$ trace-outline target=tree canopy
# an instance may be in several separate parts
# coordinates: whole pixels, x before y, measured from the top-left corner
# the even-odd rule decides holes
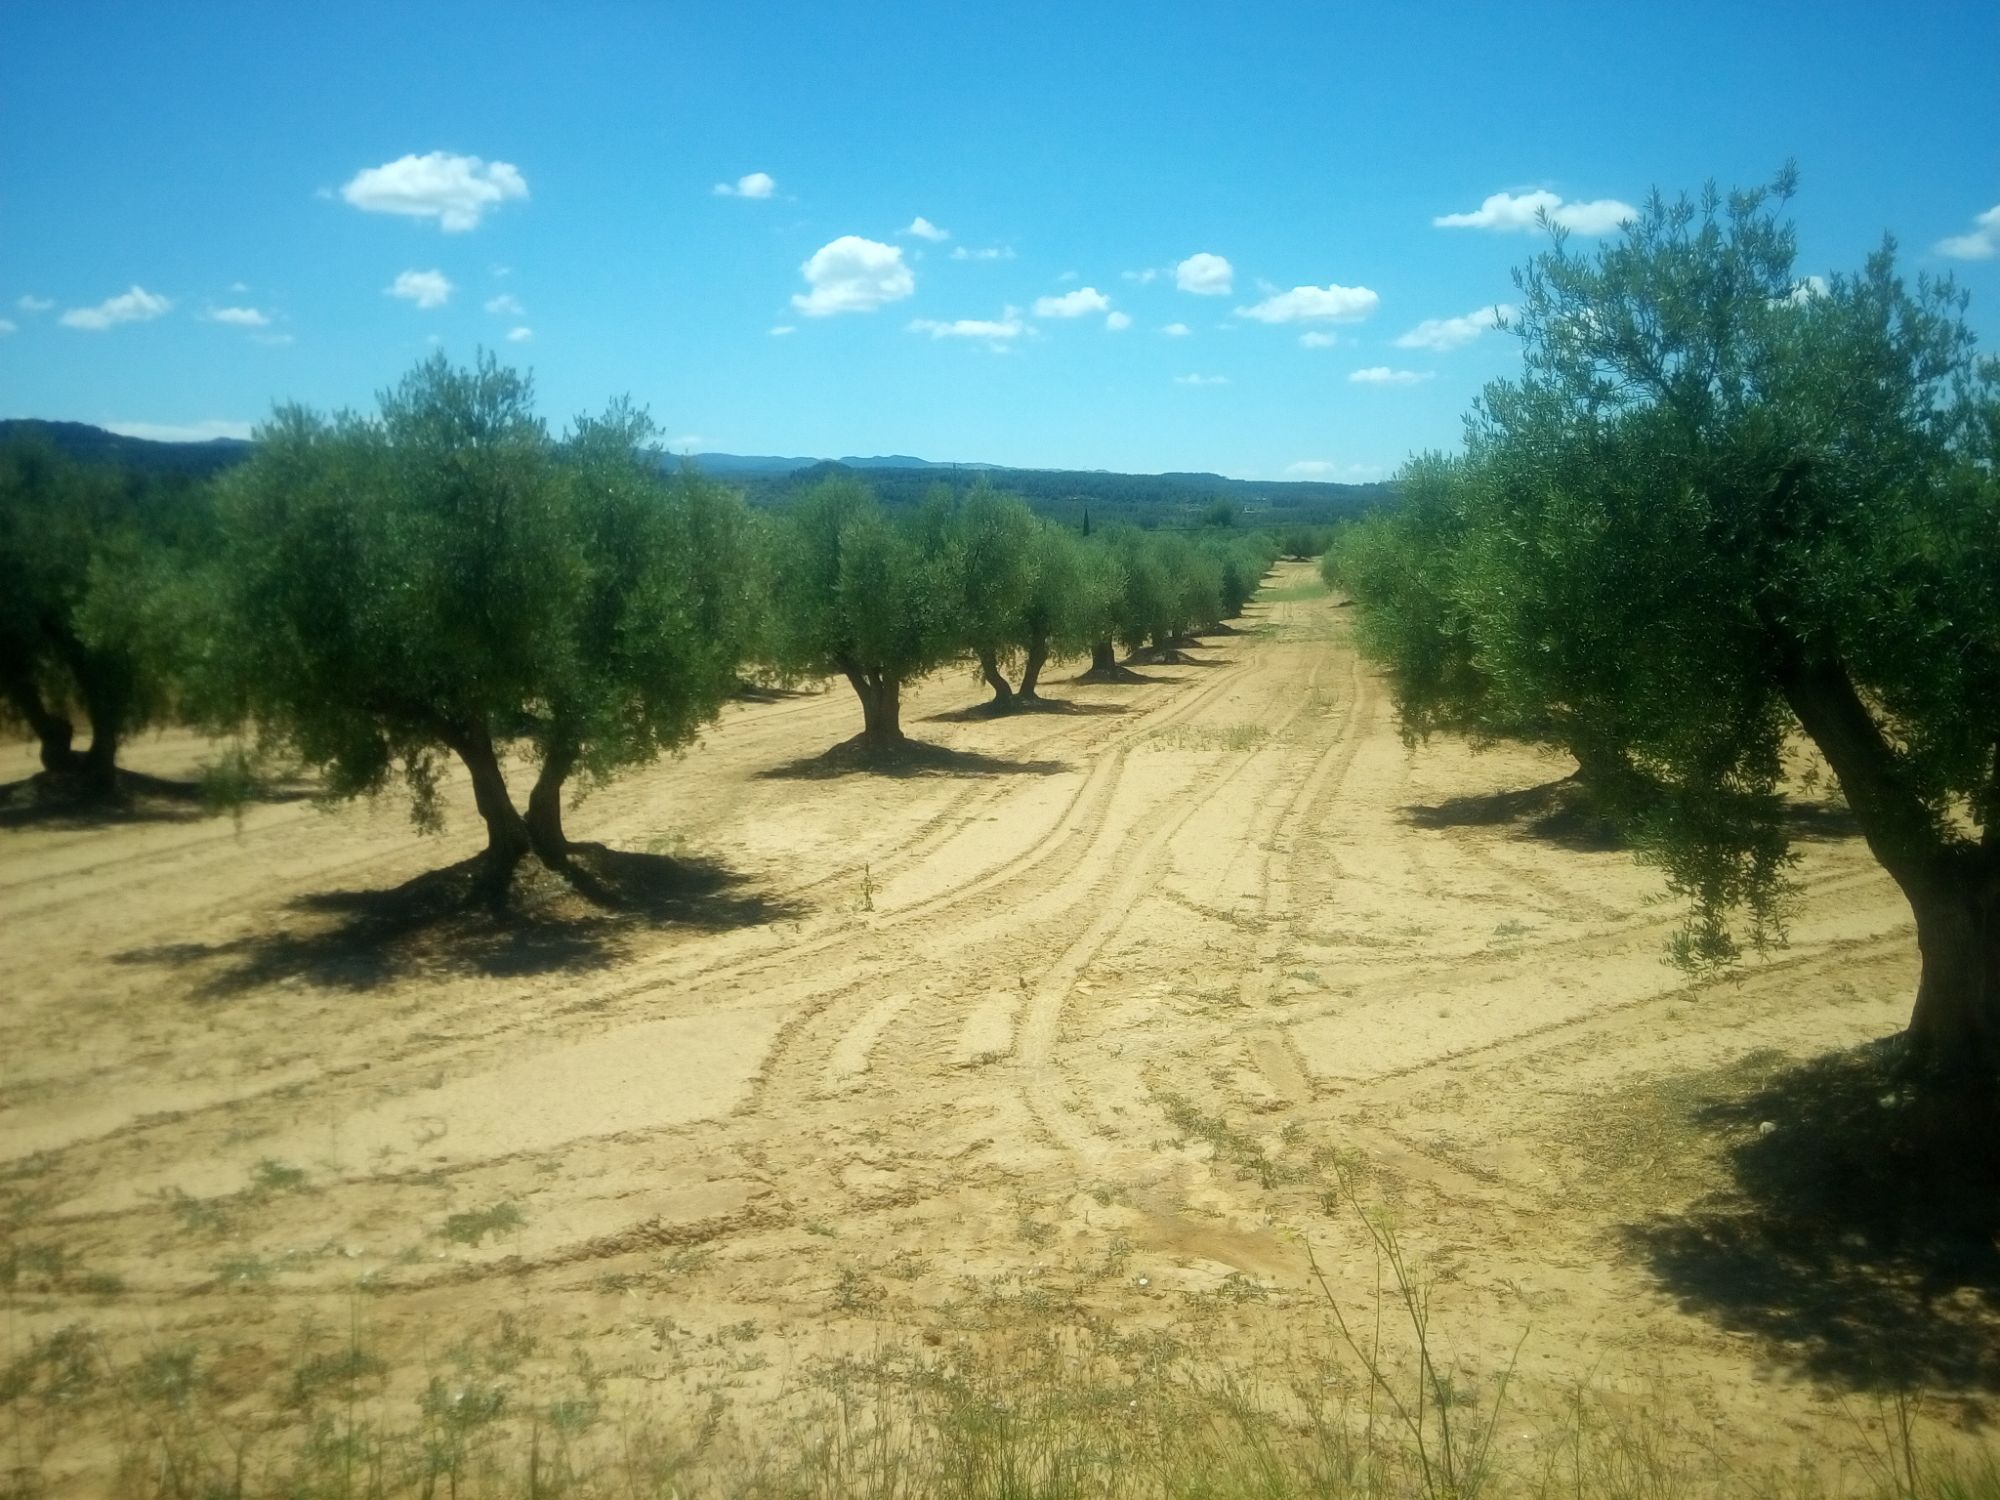
[[[1681,953],[1692,961],[1727,957],[1737,943],[1731,913],[1747,913],[1753,941],[1777,929],[1787,889],[1787,749],[1800,732],[1826,760],[1872,851],[1912,903],[1924,965],[1910,1030],[1913,1059],[1992,1091],[2000,1058],[2000,414],[1994,363],[1977,360],[1961,294],[1947,281],[1904,282],[1887,243],[1858,272],[1818,282],[1795,273],[1789,172],[1767,189],[1670,201],[1658,195],[1596,256],[1574,255],[1562,234],[1520,274],[1523,374],[1489,386],[1470,419],[1465,459],[1420,461],[1404,473],[1408,512],[1361,527],[1339,568],[1363,609],[1362,641],[1386,662],[1411,729],[1453,728],[1543,740],[1611,769],[1608,798],[1692,904]]]

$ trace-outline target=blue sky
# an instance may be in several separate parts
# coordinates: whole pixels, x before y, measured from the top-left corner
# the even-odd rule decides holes
[[[281,400],[361,408],[435,346],[462,360],[483,346],[531,370],[552,425],[629,392],[681,447],[823,456],[896,452],[1023,465],[1367,480],[1390,472],[1413,450],[1456,444],[1470,399],[1519,359],[1511,337],[1482,327],[1541,238],[1506,226],[1539,203],[1559,203],[1584,238],[1650,190],[1755,183],[1796,157],[1802,274],[1854,268],[1889,230],[1909,271],[1953,272],[1970,291],[1984,348],[2000,341],[2000,5],[1014,5],[371,5],[11,3],[0,12],[0,414],[86,420],[155,436],[244,431]]]

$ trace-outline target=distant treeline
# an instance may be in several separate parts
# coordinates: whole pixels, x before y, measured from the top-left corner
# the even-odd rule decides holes
[[[1039,514],[1080,527],[1087,512],[1093,521],[1121,521],[1147,528],[1212,523],[1225,512],[1240,527],[1281,529],[1297,525],[1321,526],[1371,512],[1393,497],[1394,485],[1236,480],[1209,473],[1130,474],[1094,471],[1005,469],[906,462],[880,465],[825,462],[790,470],[729,467],[712,476],[742,493],[754,505],[783,510],[826,479],[845,478],[864,483],[889,509],[917,506],[939,491],[965,495],[982,484],[1022,499]],[[247,460],[255,446],[247,441],[165,442],[124,436],[84,423],[18,419],[0,421],[0,445],[21,438],[35,439],[68,459],[93,464],[110,464],[138,475],[211,476]],[[690,461],[672,457],[662,461],[674,469]],[[709,473],[698,455],[690,462]]]

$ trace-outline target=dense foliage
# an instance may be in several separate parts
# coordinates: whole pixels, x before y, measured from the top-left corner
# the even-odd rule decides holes
[[[1413,733],[1449,728],[1536,740],[1570,749],[1692,904],[1682,955],[1697,962],[1733,952],[1732,912],[1745,912],[1757,941],[1779,924],[1787,888],[1786,777],[1799,733],[1826,761],[1874,854],[1909,897],[1924,964],[1910,1030],[1914,1058],[1991,1093],[2000,1063],[2000,408],[1994,364],[1977,361],[1961,295],[1947,282],[1904,283],[1888,244],[1859,271],[1818,285],[1795,274],[1793,229],[1778,216],[1792,186],[1670,203],[1656,195],[1617,240],[1589,259],[1571,253],[1561,236],[1521,274],[1524,374],[1490,386],[1474,414],[1463,460],[1423,460],[1406,471],[1407,510],[1356,528],[1333,565],[1362,608],[1364,643],[1385,663]]]

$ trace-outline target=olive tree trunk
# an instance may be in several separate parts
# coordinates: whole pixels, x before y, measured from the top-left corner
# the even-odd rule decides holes
[[[487,829],[488,843],[480,858],[484,865],[480,883],[490,900],[502,902],[514,871],[533,845],[526,822],[513,804],[490,734],[484,728],[456,733],[448,742],[470,773],[476,807]]]
[[[1831,766],[1871,852],[1904,893],[1915,919],[1921,957],[1919,986],[1906,1036],[1917,1075],[1938,1093],[1955,1097],[1984,1122],[2000,1117],[2000,840],[1989,825],[1978,845],[1941,830],[1903,773],[1902,765],[1839,659],[1811,651],[1787,632],[1775,630],[1781,687],[1801,725]]]
[[[1022,679],[1018,692],[1019,697],[1026,700],[1037,700],[1039,676],[1049,656],[1049,646],[1046,637],[1036,637],[1031,642],[1027,650]]]
[[[0,662],[0,694],[21,720],[26,723],[39,742],[40,762],[44,770],[51,773],[64,773],[76,770],[76,756],[73,749],[74,729],[70,719],[46,705],[37,685],[23,663],[16,661]]]
[[[864,714],[863,745],[874,751],[892,750],[907,743],[900,724],[900,680],[881,672],[873,672],[857,667],[850,667],[843,671],[860,700]]]
[[[568,778],[575,766],[579,755],[573,746],[559,744],[548,751],[529,797],[525,825],[533,850],[545,864],[555,865],[566,861],[569,845],[562,819],[562,794]]]
[[[1108,639],[1093,644],[1091,672],[1114,672],[1118,666],[1114,642]]]
[[[1016,699],[1016,693],[999,669],[996,652],[990,648],[981,648],[977,654],[983,680],[993,692],[992,705],[996,708],[1012,708]]]

